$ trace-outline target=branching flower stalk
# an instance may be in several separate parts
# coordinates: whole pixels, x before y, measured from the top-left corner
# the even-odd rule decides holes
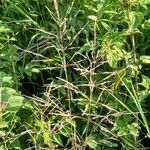
[[[94,77],[95,68],[96,60],[96,47],[97,31],[97,22],[95,19],[94,24],[93,30],[94,34],[93,42],[91,46],[92,46],[92,55],[91,53],[92,57],[91,55],[92,58],[90,58],[88,57],[90,63],[89,66],[89,82],[88,84],[90,92],[89,101],[88,110],[88,114],[92,114],[91,113],[92,109],[91,107],[93,99],[93,95],[95,84],[94,79],[93,81]],[[91,117],[92,116],[88,115],[88,118],[86,128],[86,138],[88,137],[89,127],[91,119]],[[86,144],[85,142],[84,149],[86,149]]]

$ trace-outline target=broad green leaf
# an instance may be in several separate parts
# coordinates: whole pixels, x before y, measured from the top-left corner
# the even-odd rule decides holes
[[[7,128],[9,127],[8,122],[3,121],[1,122],[0,123],[0,129]]]
[[[128,20],[129,27],[129,31],[127,31],[132,33],[136,30],[135,29],[139,27],[140,24],[141,26],[141,23],[144,18],[144,16],[142,12],[138,12],[130,11],[129,13],[128,11],[129,21]]]
[[[118,61],[119,61],[127,56],[127,54],[123,47],[122,35],[123,37],[122,33],[113,32],[109,32],[103,37],[102,44],[102,49],[100,50],[100,54],[106,59],[111,67],[116,68],[117,66]]]
[[[11,95],[8,100],[7,107],[11,108],[16,107],[14,108],[21,107],[23,103],[24,97],[16,95]]]
[[[0,89],[2,97],[2,100],[5,100],[6,98],[7,97],[8,98],[10,96],[16,94],[16,90],[12,88],[7,87],[4,87],[0,88]],[[9,99],[6,100],[7,101]]]
[[[24,97],[17,94],[16,90],[15,90],[11,88],[6,87],[2,87],[1,89],[0,87],[1,93],[1,99],[2,103],[4,103],[6,109],[15,108],[15,111],[17,111],[17,109],[23,105]]]
[[[150,64],[150,56],[148,56],[144,55],[146,56],[141,56],[140,59],[141,60],[143,64]]]
[[[15,150],[22,150],[21,145],[19,139],[20,138],[16,138],[16,139],[12,141],[12,142],[9,146],[13,148]]]

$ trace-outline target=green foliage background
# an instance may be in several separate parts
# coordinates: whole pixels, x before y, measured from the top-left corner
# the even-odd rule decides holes
[[[150,0],[31,0],[1,0],[0,3],[0,91],[0,149],[5,150],[21,150],[28,149],[45,150],[54,149],[85,150],[144,150],[149,148],[150,126],[149,102],[150,94],[150,39],[149,35],[150,29]]]

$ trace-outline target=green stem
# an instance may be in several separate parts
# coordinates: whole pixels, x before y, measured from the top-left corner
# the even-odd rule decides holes
[[[131,35],[132,49],[132,54],[133,64],[136,65],[136,54],[135,41],[135,37],[133,32]],[[135,72],[135,79],[134,77],[135,85],[135,89],[137,93],[138,91],[138,74],[136,69]]]

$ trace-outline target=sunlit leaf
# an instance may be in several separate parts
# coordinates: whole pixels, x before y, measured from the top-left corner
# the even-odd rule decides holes
[[[6,122],[2,121],[1,123],[0,121],[0,129],[7,128],[9,127],[8,122]]]
[[[90,148],[95,149],[96,148],[98,144],[96,140],[95,141],[95,137],[93,137],[92,135],[86,138],[86,143]]]
[[[87,17],[91,20],[96,21],[98,20],[97,16],[91,15],[90,15]]]
[[[0,24],[0,33],[12,32],[11,31],[11,29],[6,26],[7,25]]]

